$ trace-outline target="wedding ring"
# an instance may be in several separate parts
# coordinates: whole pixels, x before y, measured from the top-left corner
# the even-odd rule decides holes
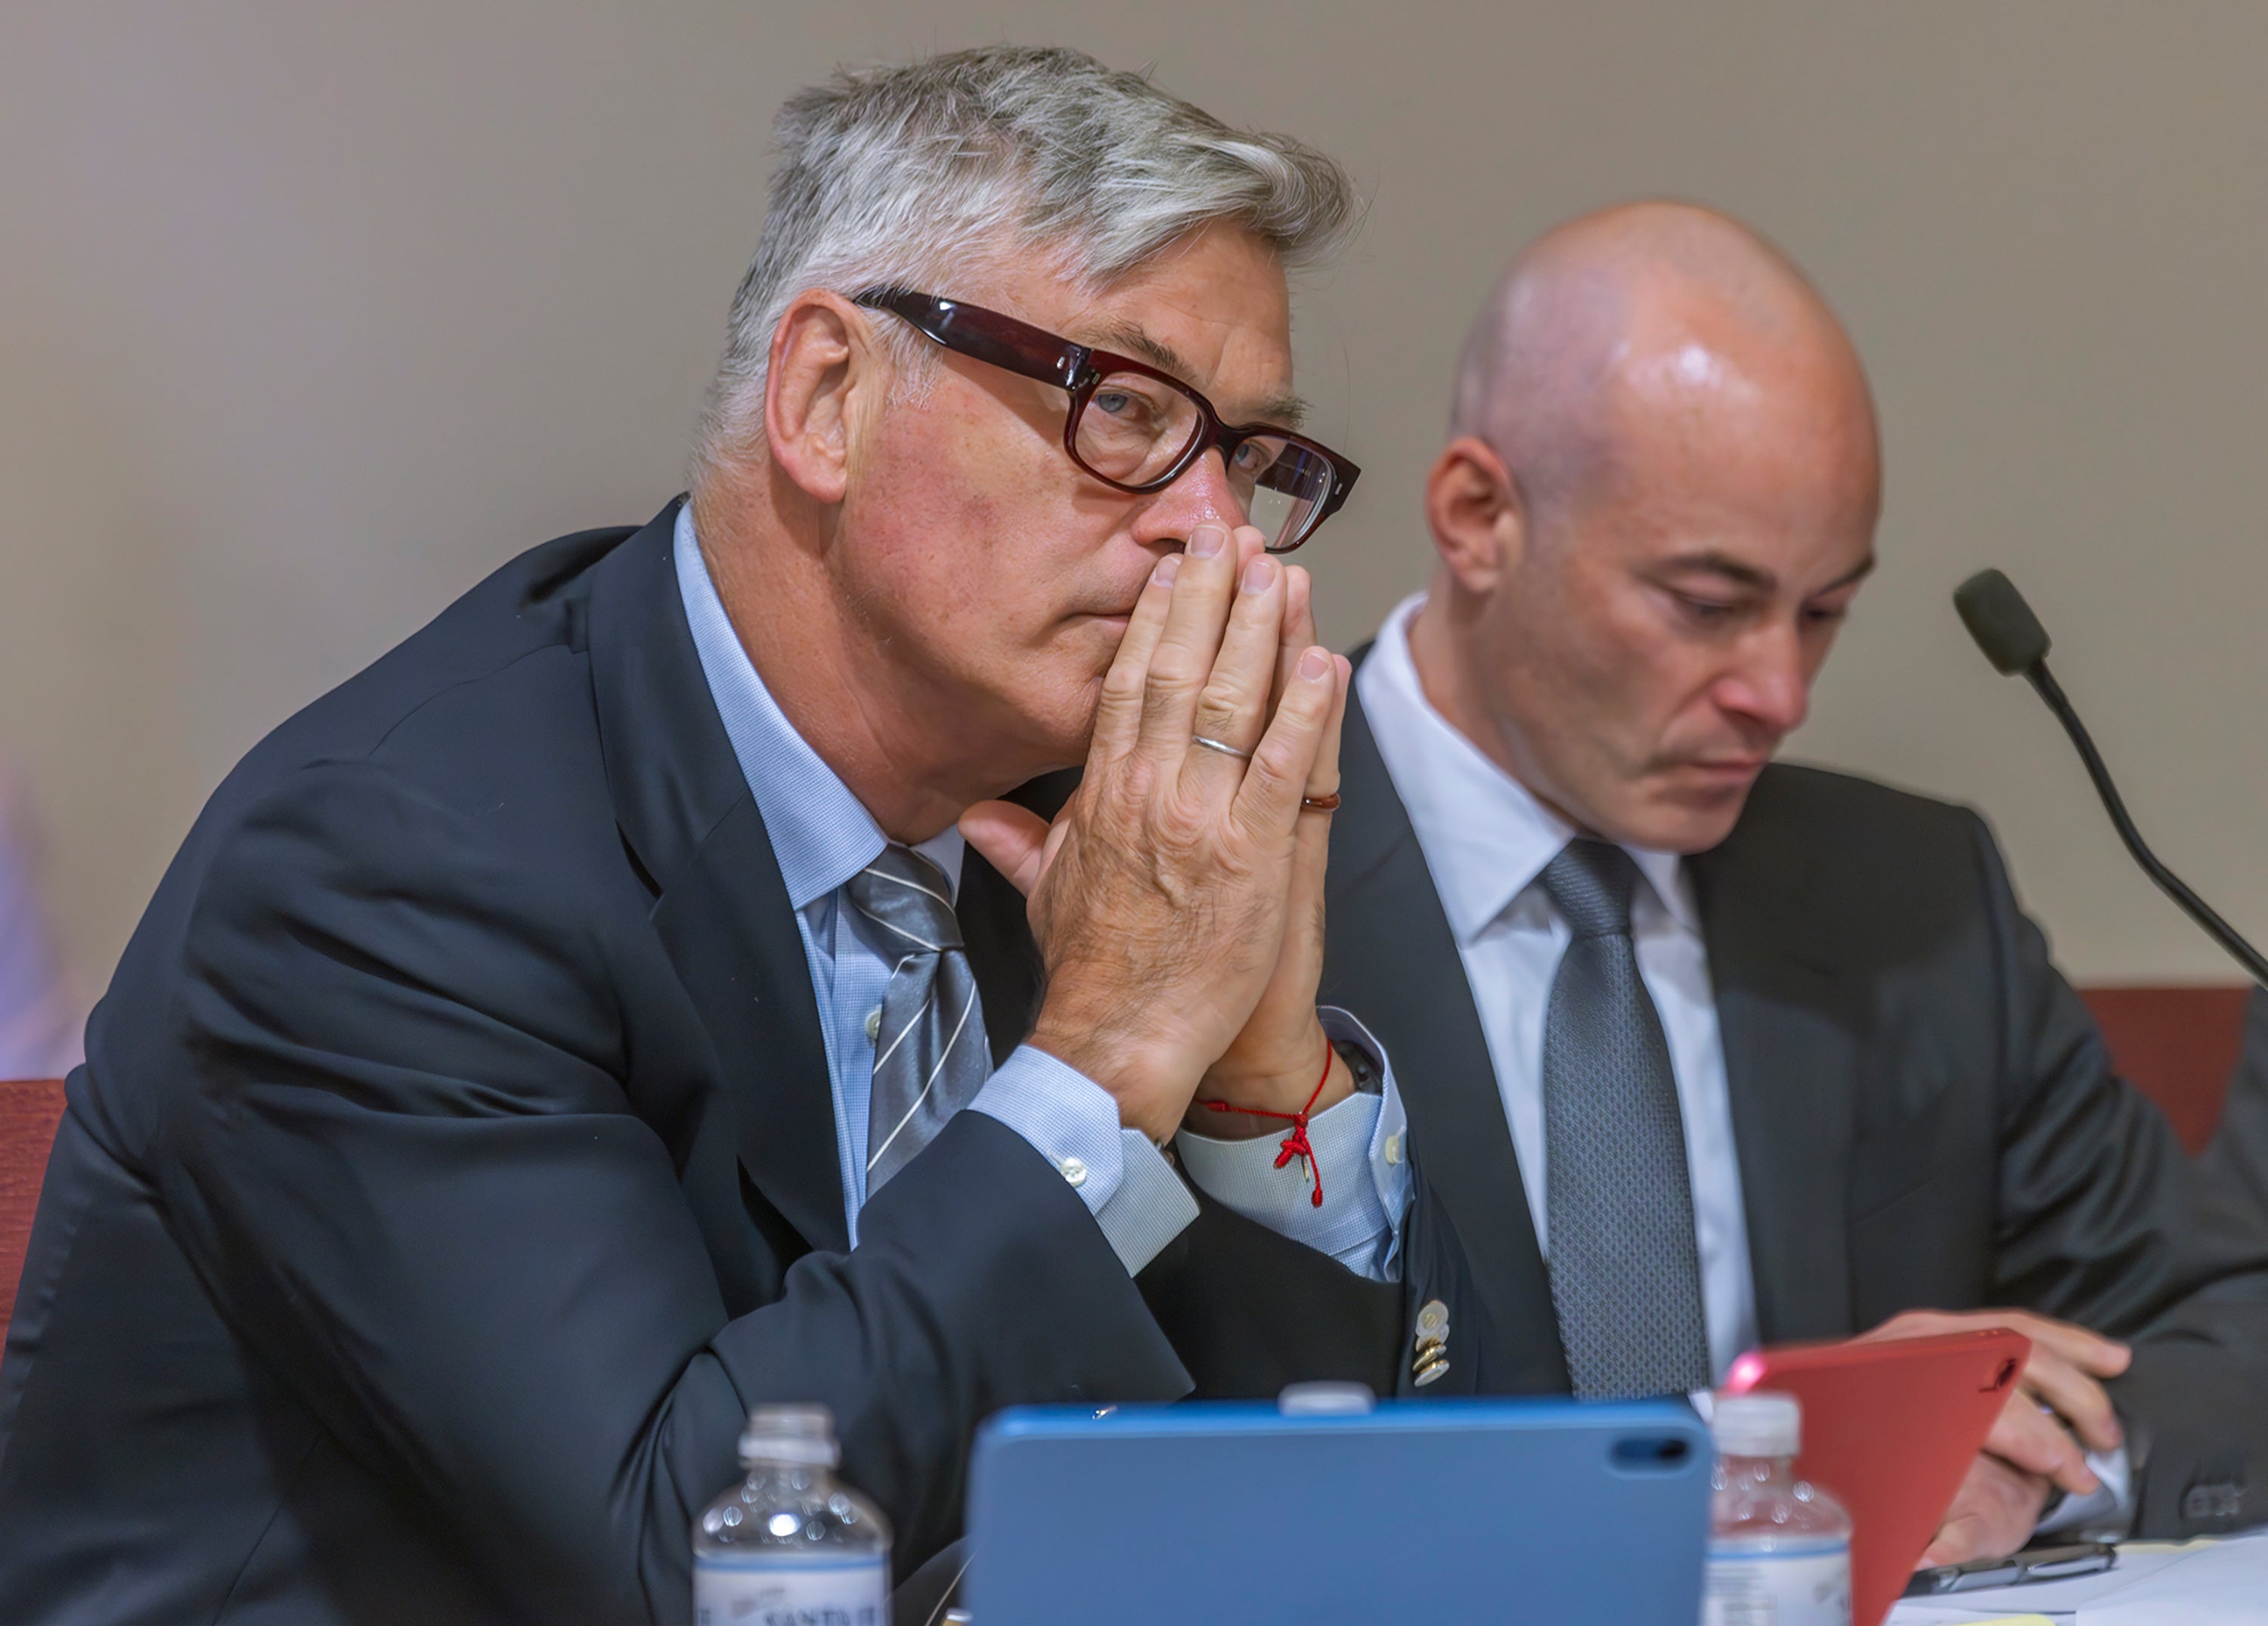
[[[1341,806],[1342,797],[1337,791],[1319,797],[1303,797],[1301,802],[1302,809],[1328,813],[1336,810]]]
[[[1196,746],[1247,761],[1251,760],[1252,753],[1222,741],[1201,735],[1192,735],[1192,743]]]

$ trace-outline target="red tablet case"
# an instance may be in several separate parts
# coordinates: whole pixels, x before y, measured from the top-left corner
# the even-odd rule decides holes
[[[1852,1626],[1877,1626],[1899,1598],[2015,1384],[2030,1351],[2030,1340],[2011,1330],[1987,1330],[1879,1341],[1788,1345],[1751,1351],[1735,1360],[1721,1392],[1771,1391],[1793,1394],[1801,1404],[1801,1448],[1795,1465],[1798,1475],[1830,1493],[1850,1513],[1852,1522]]]

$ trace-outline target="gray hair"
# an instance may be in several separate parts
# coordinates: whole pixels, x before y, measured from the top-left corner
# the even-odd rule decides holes
[[[1351,180],[1335,161],[1289,136],[1241,131],[1154,87],[1143,74],[1112,70],[1086,55],[1064,48],[995,47],[935,56],[907,65],[849,70],[790,97],[774,123],[780,156],[757,248],[732,306],[727,347],[711,387],[695,467],[713,467],[761,438],[768,356],[774,330],[793,298],[815,287],[850,295],[880,284],[953,292],[955,273],[1036,255],[1082,285],[1105,288],[1194,231],[1215,221],[1234,222],[1270,246],[1288,271],[1329,259],[1351,232],[1359,210]],[[924,360],[922,341],[888,322],[886,339],[913,374]]]

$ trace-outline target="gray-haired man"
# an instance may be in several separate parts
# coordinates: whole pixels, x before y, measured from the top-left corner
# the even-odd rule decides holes
[[[1316,1011],[1321,887],[1346,667],[1313,643],[1306,578],[1263,550],[1296,546],[1343,500],[1353,467],[1293,430],[1285,269],[1328,250],[1351,212],[1337,168],[1289,140],[1245,135],[1072,53],[998,49],[841,79],[789,104],[781,171],[699,448],[693,494],[641,530],[580,533],[528,553],[254,750],[213,798],[129,947],[72,1087],[0,1385],[0,1619],[286,1622],[684,1619],[691,1515],[726,1481],[743,1409],[768,1399],[825,1401],[838,1417],[848,1475],[888,1509],[903,1571],[952,1537],[976,1422],[1003,1403],[1262,1388],[1291,1375],[1394,1378],[1413,1305],[1450,1292],[1382,1059],[1351,1020]],[[1082,761],[1085,780],[1051,826],[1004,794]],[[1403,1383],[1470,1384],[1475,1363],[1437,1342]],[[1158,1148],[1189,1115],[1213,1133],[1180,1140],[1204,1206]]]

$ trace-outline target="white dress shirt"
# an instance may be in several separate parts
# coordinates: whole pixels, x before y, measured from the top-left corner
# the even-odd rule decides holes
[[[1572,933],[1538,879],[1543,869],[1580,832],[1484,754],[1425,699],[1409,649],[1407,628],[1424,595],[1410,598],[1388,618],[1357,678],[1359,698],[1395,789],[1408,813],[1456,942],[1495,1071],[1539,1245],[1549,1254],[1546,1148],[1542,1082],[1544,1016],[1550,986]],[[1683,1117],[1712,1378],[1720,1381],[1733,1360],[1756,1343],[1755,1293],[1722,1048],[1707,959],[1689,877],[1678,855],[1629,848],[1645,883],[1634,891],[1631,927],[1639,973],[1662,1021]]]
[[[875,1043],[871,1021],[878,1014],[896,958],[864,915],[846,903],[846,884],[883,851],[887,838],[866,809],[782,714],[733,629],[704,564],[688,504],[678,511],[673,548],[681,600],[707,683],[765,826],[804,943],[828,1064],[848,1234],[856,1246],[858,1214],[866,1198],[866,1154]],[[1275,1169],[1275,1139],[1204,1143],[1189,1168],[1205,1190],[1242,1213],[1381,1280],[1394,1254],[1408,1194],[1401,1107],[1386,1057],[1351,1019],[1326,1011],[1325,1027],[1335,1040],[1367,1048],[1385,1082],[1381,1094],[1359,1094],[1313,1120],[1309,1132],[1325,1181],[1326,1204],[1316,1210],[1297,1169]],[[1005,1123],[1049,1159],[1073,1187],[1130,1273],[1138,1272],[1198,1214],[1196,1201],[1160,1151],[1138,1131],[1122,1127],[1114,1097],[1057,1057],[1024,1044],[991,1074],[969,1107]],[[950,828],[916,849],[938,865],[957,896],[964,849],[959,831]],[[959,1042],[987,1045],[979,1010]]]

